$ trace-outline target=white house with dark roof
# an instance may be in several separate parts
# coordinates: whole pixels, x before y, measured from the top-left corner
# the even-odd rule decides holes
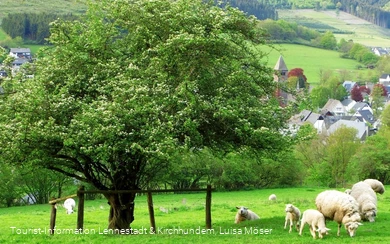
[[[347,114],[346,108],[343,105],[339,100],[333,99],[329,99],[327,103],[324,106],[321,111],[321,114],[325,114],[330,113],[334,115],[335,116],[343,116]]]
[[[357,131],[357,138],[361,140],[365,140],[367,136],[367,132],[368,128],[366,124],[363,122],[358,121],[344,120],[341,119],[336,122],[330,125],[328,129],[328,135],[330,135],[332,134],[340,128],[344,126],[350,128],[355,128]]]
[[[293,116],[292,116],[288,122],[290,132],[294,133],[293,134],[297,132],[301,126],[307,123],[308,123],[312,124],[315,129],[317,129],[317,133],[320,134],[327,131],[326,130],[326,129],[323,117],[321,114],[315,113],[309,110],[304,110],[297,114]]]
[[[341,102],[343,106],[344,106],[347,112],[347,114],[350,114],[352,109],[355,105],[357,102],[350,98],[347,98],[342,101]]]
[[[21,66],[26,63],[32,62],[32,54],[30,48],[23,48],[17,47],[19,48],[10,48],[9,56],[13,57],[14,59],[12,63],[12,73],[14,73],[18,72]]]
[[[10,48],[10,52],[9,55],[15,58],[20,58],[31,59],[32,57],[32,56],[30,48]]]
[[[355,102],[353,106],[352,106],[350,110],[347,111],[351,114],[353,114],[357,112],[357,111],[364,110],[369,110],[372,114],[373,112],[372,108],[366,103],[364,102]]]
[[[385,86],[390,84],[390,74],[382,74],[379,79],[379,83],[385,85]]]
[[[372,51],[378,56],[382,56],[387,55],[390,53],[387,50],[387,48],[378,47],[374,47],[373,49],[372,47]]]
[[[376,122],[376,120],[373,114],[370,110],[359,110],[353,115],[355,116],[360,120],[363,122],[368,123],[372,125]]]

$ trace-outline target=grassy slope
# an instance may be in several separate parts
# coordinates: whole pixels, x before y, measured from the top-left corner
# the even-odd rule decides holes
[[[283,189],[270,189],[236,192],[215,192],[212,196],[212,233],[202,235],[192,234],[188,235],[166,234],[151,235],[149,229],[149,219],[145,195],[136,198],[135,220],[132,227],[136,229],[146,229],[146,233],[134,236],[114,236],[102,234],[107,224],[108,206],[104,200],[86,201],[85,206],[84,229],[90,233],[82,235],[61,233],[50,237],[47,233],[37,234],[20,234],[12,233],[11,227],[15,227],[14,230],[25,230],[29,228],[48,228],[50,215],[50,205],[43,205],[7,208],[0,209],[0,217],[2,221],[0,228],[0,242],[41,243],[52,241],[66,243],[82,242],[87,243],[116,243],[131,239],[131,243],[225,243],[229,242],[240,243],[257,243],[262,240],[268,243],[317,243],[311,237],[307,225],[304,230],[303,236],[299,236],[296,231],[289,234],[287,230],[283,230],[285,213],[284,208],[286,203],[293,203],[303,211],[309,208],[315,208],[314,201],[316,195],[324,189],[316,188],[287,188]],[[205,193],[197,194],[157,195],[153,196],[156,226],[162,230],[177,228],[188,230],[194,230],[203,229],[205,225],[205,213],[204,209]],[[323,239],[323,243],[333,243],[337,242],[348,243],[385,243],[390,241],[390,236],[387,234],[390,230],[389,222],[390,218],[390,198],[386,191],[383,195],[378,195],[378,216],[375,223],[364,222],[357,232],[357,236],[350,238],[342,228],[340,237],[336,237],[337,227],[335,222],[328,222],[327,227],[331,229],[330,234]],[[234,224],[235,208],[238,204],[249,207],[260,216],[260,220],[242,223],[238,225]],[[59,208],[57,215],[56,229],[68,231],[76,227],[77,214],[66,215],[64,208]],[[246,228],[258,231],[268,229],[271,234],[244,234]],[[274,192],[278,197],[277,202],[268,202],[268,196]],[[244,232],[240,234],[222,234],[240,230]],[[169,209],[168,213],[160,212],[160,206]],[[182,200],[186,199],[185,205]]]
[[[28,12],[37,13],[42,12],[62,14],[69,13],[78,14],[84,12],[86,8],[85,5],[86,0],[0,0],[0,19],[1,19],[10,13],[19,13]]]
[[[296,68],[302,68],[307,78],[309,83],[315,84],[319,82],[320,74],[320,70],[332,70],[336,72],[342,70],[348,70],[352,77],[356,77],[360,73],[361,75],[365,74],[368,70],[356,70],[360,62],[350,59],[343,59],[339,57],[340,54],[336,51],[332,51],[300,45],[288,44],[279,44],[274,46],[280,50],[274,50],[270,48],[262,48],[263,51],[269,52],[267,56],[267,61],[269,66],[274,67],[280,55],[282,55],[289,70]]]
[[[390,29],[383,28],[344,12],[340,12],[338,16],[336,15],[335,11],[317,11],[307,9],[303,10],[278,10],[280,20],[281,19],[288,19],[301,18],[314,19],[321,22],[329,25],[337,29],[345,31],[354,32],[353,34],[337,34],[335,35],[338,40],[342,38],[348,40],[352,39],[356,43],[360,43],[367,46],[371,46],[390,47]]]

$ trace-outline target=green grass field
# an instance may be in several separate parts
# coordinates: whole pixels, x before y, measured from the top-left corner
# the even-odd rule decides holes
[[[277,44],[274,49],[267,47],[263,47],[260,49],[267,53],[267,58],[263,61],[266,61],[270,67],[274,67],[280,55],[282,55],[288,69],[299,68],[303,69],[309,83],[314,84],[318,84],[320,79],[320,70],[330,70],[336,73],[340,71],[347,71],[351,74],[351,79],[358,77],[366,77],[369,70],[365,69],[361,70],[356,69],[361,64],[355,60],[340,58],[340,54],[339,52],[299,45],[291,44]]]
[[[4,208],[0,209],[0,217],[2,221],[0,228],[0,243],[45,243],[49,241],[65,243],[73,243],[77,242],[86,243],[116,243],[126,241],[134,243],[255,243],[263,242],[270,243],[318,243],[319,239],[314,241],[310,234],[308,226],[305,226],[303,235],[299,236],[295,230],[291,233],[284,229],[285,204],[292,203],[303,211],[310,208],[315,208],[314,201],[316,195],[325,189],[313,188],[284,188],[234,192],[214,192],[212,196],[212,230],[205,231],[205,193],[153,195],[153,199],[157,234],[151,234],[146,199],[145,195],[137,197],[135,203],[135,220],[131,227],[141,232],[136,235],[112,235],[104,232],[107,225],[108,206],[105,200],[85,201],[84,228],[86,233],[80,235],[75,231],[77,214],[67,215],[62,207],[57,211],[56,234],[51,237],[48,232],[50,215],[50,205],[40,205],[20,207]],[[326,226],[332,230],[320,242],[327,243],[386,243],[390,241],[389,233],[390,229],[390,198],[386,191],[383,195],[378,195],[378,215],[375,223],[364,222],[357,232],[357,236],[350,238],[343,227],[341,235],[337,237],[337,226],[335,222],[328,222]],[[246,205],[260,216],[260,220],[233,224],[236,211],[235,206]],[[276,202],[268,202],[268,196],[272,193],[276,194],[278,198]],[[168,209],[168,213],[162,212],[160,208]]]
[[[331,10],[327,11],[316,11],[309,9],[303,9],[301,10],[278,10],[279,18],[291,21],[303,19],[310,20],[314,22],[320,22],[330,26],[336,29],[353,33],[345,34],[334,34],[339,41],[342,38],[348,40],[352,39],[355,43],[359,43],[368,46],[390,47],[390,29],[383,28],[344,12],[340,11],[338,16],[336,12]]]
[[[70,13],[75,14],[79,14],[85,12],[86,8],[86,3],[85,5],[86,0],[0,0],[0,20],[10,13],[39,13],[44,12],[48,13],[65,14]]]

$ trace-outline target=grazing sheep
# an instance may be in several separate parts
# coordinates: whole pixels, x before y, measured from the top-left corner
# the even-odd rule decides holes
[[[299,222],[300,216],[301,214],[299,209],[293,205],[291,204],[287,204],[285,210],[286,214],[285,221],[284,229],[286,229],[288,221],[290,221],[290,225],[289,232],[290,234],[292,230],[292,227],[294,224],[295,223],[297,231],[299,230]]]
[[[359,212],[359,206],[356,200],[351,196],[345,193],[334,190],[326,190],[317,195],[315,202],[318,211],[322,213],[326,219],[330,219],[336,221],[338,224],[338,230],[337,235],[340,236],[340,228],[343,223],[348,233],[352,238],[354,236],[358,227],[361,223],[360,224],[361,218]]]
[[[343,192],[350,195],[351,191],[351,189],[347,189]]]
[[[367,220],[370,222],[375,222],[376,212],[377,214],[377,198],[376,194],[369,184],[366,183],[361,181],[353,185],[350,195],[355,198],[359,205],[359,210],[362,220]]]
[[[69,214],[73,213],[74,211],[74,209],[76,205],[75,200],[71,198],[69,198],[65,200],[64,205],[63,205],[66,210],[66,213]]]
[[[371,186],[371,187],[376,193],[383,194],[385,191],[384,185],[379,180],[373,179],[365,179],[364,182]]]
[[[275,194],[271,194],[268,199],[271,201],[276,201],[277,199]]]
[[[306,222],[309,226],[311,235],[312,235],[315,240],[316,238],[316,232],[318,232],[318,236],[322,239],[323,235],[327,235],[330,229],[326,228],[325,219],[324,215],[320,212],[317,210],[311,209],[309,209],[304,211],[302,215],[301,224],[300,228],[299,235],[302,235],[302,231]]]
[[[235,207],[239,210],[238,211],[235,217],[235,223],[237,224],[243,221],[248,220],[254,220],[259,219],[259,216],[257,214],[245,207],[241,206],[242,207]]]

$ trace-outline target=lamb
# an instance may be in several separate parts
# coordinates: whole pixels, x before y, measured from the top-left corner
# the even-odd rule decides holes
[[[383,194],[385,191],[384,185],[379,180],[373,179],[365,179],[364,182],[371,186],[371,187],[376,193]]]
[[[74,211],[74,209],[76,205],[75,200],[71,198],[69,198],[65,200],[64,205],[63,205],[66,210],[66,213],[69,214],[73,213]]]
[[[271,194],[268,199],[271,201],[276,201],[277,199],[275,194]]]
[[[359,210],[362,220],[367,220],[370,222],[375,222],[376,212],[377,214],[377,198],[376,194],[369,184],[366,183],[361,181],[353,185],[350,195],[355,198],[359,205]]]
[[[326,219],[330,219],[336,221],[338,224],[338,230],[337,235],[340,236],[340,228],[343,223],[350,237],[355,236],[357,228],[362,224],[360,223],[361,219],[359,212],[359,206],[356,200],[351,196],[345,193],[334,190],[326,190],[317,195],[315,202],[318,211],[322,213]]]
[[[302,231],[306,222],[309,226],[311,235],[312,235],[315,240],[316,238],[316,232],[318,232],[319,239],[323,239],[323,235],[327,235],[329,230],[326,226],[325,222],[325,218],[323,214],[317,210],[311,209],[309,209],[304,211],[302,215],[301,224],[300,228],[299,235],[302,235]]]
[[[285,210],[286,214],[285,221],[284,229],[286,229],[288,221],[290,221],[290,225],[289,232],[290,234],[292,230],[292,227],[294,224],[295,223],[297,231],[299,230],[299,221],[301,213],[299,209],[293,205],[291,204],[287,204]]]
[[[258,215],[252,211],[245,207],[241,206],[242,207],[235,207],[239,210],[238,211],[235,217],[235,223],[238,224],[243,221],[248,220],[255,220],[260,219]]]

